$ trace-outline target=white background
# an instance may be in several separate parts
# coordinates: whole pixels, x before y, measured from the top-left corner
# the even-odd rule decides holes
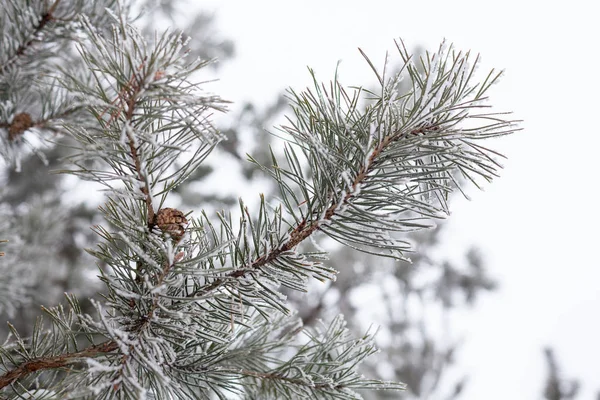
[[[216,12],[218,30],[235,41],[237,57],[220,72],[215,90],[225,98],[235,101],[249,100],[265,105],[288,85],[300,89],[310,84],[306,66],[314,68],[322,81],[330,81],[339,59],[342,82],[348,85],[372,85],[372,74],[356,48],[361,47],[377,65],[382,66],[386,51],[394,52],[393,39],[401,37],[410,49],[418,45],[434,51],[444,37],[460,48],[482,54],[483,62],[480,70],[495,68],[507,70],[503,80],[491,90],[492,102],[498,111],[513,110],[516,118],[524,120],[524,130],[493,145],[508,156],[502,176],[482,192],[470,189],[471,201],[455,201],[448,234],[448,251],[463,251],[470,243],[481,246],[491,274],[500,280],[500,290],[486,298],[474,312],[460,320],[457,329],[467,335],[459,361],[470,376],[464,399],[540,399],[546,371],[541,348],[552,345],[567,377],[582,378],[581,399],[591,399],[600,388],[600,265],[598,253],[600,235],[598,150],[600,146],[599,97],[600,12],[594,7],[594,1],[416,1],[250,1],[204,1],[200,7]]]

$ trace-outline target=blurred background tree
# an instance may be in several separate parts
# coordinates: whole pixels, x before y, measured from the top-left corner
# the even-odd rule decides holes
[[[543,349],[547,367],[547,376],[543,392],[544,399],[549,400],[571,400],[576,399],[579,392],[580,386],[579,382],[575,379],[565,379],[559,366],[553,349],[549,347]]]

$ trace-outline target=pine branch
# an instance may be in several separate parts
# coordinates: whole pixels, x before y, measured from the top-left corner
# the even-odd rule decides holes
[[[17,114],[11,123],[5,122],[0,122],[0,128],[8,129],[9,136],[9,140],[13,141],[23,134],[27,130],[31,128],[39,128],[43,130],[51,131],[55,134],[66,134],[66,131],[56,126],[62,119],[70,117],[83,110],[83,107],[79,107],[75,106],[75,107],[52,114],[36,120],[33,120],[30,114],[26,113]]]
[[[76,352],[62,354],[58,356],[48,357],[43,357],[31,359],[20,364],[16,367],[8,371],[0,377],[0,389],[10,385],[16,381],[36,372],[49,369],[57,369],[67,367],[77,362],[81,362],[87,358],[93,358],[117,350],[118,346],[114,341],[107,341],[105,342],[91,346],[83,350]]]
[[[0,74],[1,74],[17,62],[19,58],[23,56],[27,50],[33,46],[36,43],[41,41],[42,33],[50,22],[54,21],[54,17],[53,14],[61,0],[55,0],[53,4],[39,17],[38,23],[33,26],[33,30],[29,35],[29,39],[21,44],[14,52],[14,54],[6,60],[4,64],[0,66]]]
[[[138,75],[139,71],[145,69],[143,64],[137,68],[136,73],[133,73],[127,85],[124,85],[115,100],[121,104],[120,108],[112,113],[108,125],[110,126],[114,118],[119,115],[124,107],[125,111],[125,118],[128,124],[132,122],[134,114],[138,107],[138,97],[143,90],[142,86],[150,80],[149,71],[146,69],[142,76]],[[152,204],[152,196],[148,182],[144,177],[145,170],[142,167],[142,161],[136,147],[136,140],[131,131],[127,128],[127,138],[129,149],[129,156],[133,159],[135,170],[140,187],[141,192],[145,200],[146,207],[147,223],[150,232],[153,228],[155,216],[155,211]],[[156,71],[152,77],[151,80],[159,79],[163,71]]]
[[[274,261],[283,254],[294,249],[315,232],[324,224],[332,220],[336,213],[341,208],[339,202],[333,202],[326,210],[323,217],[310,219],[306,218],[302,219],[289,233],[289,239],[285,242],[280,247],[269,252],[252,261],[249,265],[236,270],[228,274],[225,278],[217,279],[210,284],[200,288],[189,296],[204,296],[218,289],[233,279],[241,278],[254,271],[258,270],[262,267]],[[351,184],[352,190],[345,194],[342,201],[342,205],[347,204],[352,198],[356,196],[356,188],[365,182],[368,174],[378,162],[378,158],[381,154],[392,142],[400,140],[402,136],[401,132],[397,132],[392,135],[386,136],[372,153],[369,157],[368,162],[362,166],[359,172]],[[412,136],[422,135],[428,132],[435,132],[439,130],[439,126],[424,126],[413,130],[407,135]]]
[[[261,283],[261,279],[271,280],[274,286],[280,284],[302,290],[289,282],[318,268],[296,251],[298,246],[318,230],[345,244],[360,243],[359,251],[373,252],[367,246],[389,251],[394,258],[402,258],[402,252],[408,249],[404,241],[392,237],[387,233],[424,228],[429,220],[443,217],[442,212],[447,212],[446,198],[457,186],[453,174],[459,172],[475,182],[471,175],[478,175],[489,181],[500,166],[489,153],[496,153],[472,142],[479,139],[508,134],[514,131],[514,121],[504,120],[501,114],[479,113],[486,89],[500,76],[491,72],[482,85],[468,85],[476,65],[469,65],[468,54],[452,53],[443,47],[425,61],[425,78],[410,62],[410,56],[402,53],[414,89],[404,94],[396,92],[397,76],[384,83],[379,96],[372,93],[375,103],[364,111],[357,108],[359,90],[351,97],[336,80],[328,91],[315,82],[316,92],[292,93],[297,119],[283,129],[291,135],[308,160],[313,181],[306,179],[296,155],[290,146],[286,147],[287,169],[281,168],[274,156],[272,168],[262,167],[279,183],[283,206],[294,221],[281,237],[273,239],[272,233],[279,223],[268,225],[269,217],[262,202],[257,228],[246,229],[253,219],[243,205],[240,234],[227,236],[231,242],[232,270],[220,276],[207,277],[187,298],[203,300],[216,293],[226,296],[233,290],[245,298],[266,301],[276,293]],[[223,221],[228,231],[232,230],[231,223]],[[280,211],[276,211],[273,220],[279,220]],[[250,246],[247,234],[251,235],[254,247]],[[468,128],[458,127],[463,122]],[[482,123],[475,125],[468,120]]]

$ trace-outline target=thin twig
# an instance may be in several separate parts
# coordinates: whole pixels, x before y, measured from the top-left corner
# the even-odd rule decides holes
[[[111,340],[99,344],[91,346],[83,350],[78,352],[62,354],[58,356],[48,357],[41,357],[32,359],[23,363],[11,370],[0,376],[0,388],[4,388],[17,380],[37,371],[51,369],[61,368],[71,364],[84,358],[91,358],[103,354],[112,352],[118,348],[117,343]]]

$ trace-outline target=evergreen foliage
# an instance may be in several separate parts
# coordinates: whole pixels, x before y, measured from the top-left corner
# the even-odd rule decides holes
[[[365,55],[379,82],[378,91],[347,87],[337,79],[302,92],[289,91],[292,113],[279,133],[286,142],[283,157],[272,151],[269,163],[251,160],[271,177],[279,188],[276,199],[261,197],[255,210],[240,200],[238,210],[196,216],[170,207],[170,195],[197,170],[224,137],[211,123],[211,113],[225,111],[226,101],[204,92],[196,76],[211,63],[186,56],[187,41],[182,34],[167,32],[148,40],[132,25],[126,9],[113,2],[56,1],[32,4],[15,0],[2,0],[0,70],[0,150],[5,161],[19,171],[22,158],[31,152],[46,161],[43,149],[66,145],[71,153],[63,162],[62,172],[96,183],[107,196],[99,210],[104,222],[93,225],[100,243],[89,251],[96,261],[106,291],[102,300],[92,300],[93,311],[85,311],[75,295],[67,295],[68,307],[46,307],[29,336],[10,325],[11,334],[1,348],[0,393],[7,398],[91,398],[98,399],[295,398],[360,399],[359,389],[401,390],[404,384],[365,379],[357,367],[376,350],[372,330],[354,339],[340,315],[327,324],[305,329],[282,290],[305,291],[310,280],[334,280],[336,272],[327,262],[327,253],[303,245],[319,233],[359,251],[404,261],[410,248],[405,233],[431,226],[448,212],[447,197],[458,188],[457,180],[466,178],[477,185],[496,176],[498,154],[482,145],[480,140],[512,133],[517,128],[503,114],[491,113],[485,103],[488,89],[501,75],[492,71],[480,83],[474,82],[478,58],[445,45],[415,61],[401,42],[395,43],[405,65],[399,73],[379,72]],[[9,240],[0,263],[0,306],[7,314],[31,295],[29,275],[36,272],[27,257],[49,245],[32,237],[23,221],[2,208],[1,238]],[[37,218],[61,236],[60,205]],[[400,93],[398,83],[402,76],[409,80],[408,90]]]

